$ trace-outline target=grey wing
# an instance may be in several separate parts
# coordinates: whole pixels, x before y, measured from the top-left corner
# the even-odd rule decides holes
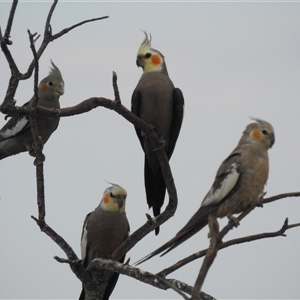
[[[173,94],[173,107],[172,124],[169,141],[169,145],[167,151],[168,158],[170,158],[171,157],[173,152],[181,129],[184,112],[184,98],[182,93],[180,89],[179,88],[175,88]]]
[[[140,117],[140,98],[141,96],[139,92],[135,89],[132,95],[131,102],[131,112],[137,116],[138,117]],[[143,141],[141,131],[138,127],[135,126],[135,130],[138,137],[141,145],[144,151]]]
[[[239,163],[241,154],[238,152],[234,152],[230,155],[223,161],[218,170],[213,184],[211,188],[205,197],[202,202],[201,207],[210,206],[214,206],[218,205],[225,200],[236,191],[239,185],[240,180],[241,176],[240,172]]]
[[[27,129],[30,125],[28,116],[24,115],[20,116],[14,116],[10,118],[10,119],[3,127],[0,131],[0,141],[17,135],[21,133]],[[23,105],[23,107],[29,105],[30,101],[29,101]]]

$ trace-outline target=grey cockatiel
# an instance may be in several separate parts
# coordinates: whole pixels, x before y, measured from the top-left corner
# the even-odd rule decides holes
[[[92,212],[87,215],[84,222],[81,240],[81,255],[84,262],[84,267],[87,267],[94,258],[109,258],[112,253],[117,249],[128,236],[129,232],[129,225],[125,211],[125,202],[127,195],[126,191],[121,186],[114,184],[104,191],[103,197],[98,207]],[[117,282],[120,273],[114,273],[109,281],[104,295],[103,300],[108,300]],[[84,300],[86,294],[83,287],[79,300]],[[124,262],[125,256],[120,259],[120,262]]]
[[[0,159],[17,154],[21,152],[29,151],[30,155],[35,155],[33,147],[33,140],[28,116],[22,115],[24,116],[13,116],[0,131]],[[64,82],[61,73],[54,63],[51,61],[52,66],[50,69],[49,75],[41,81],[38,87],[38,94],[39,98],[38,105],[48,108],[60,108],[59,98],[64,92]],[[38,134],[44,145],[51,135],[57,128],[60,118],[37,114],[36,119],[38,130]],[[23,106],[30,106],[34,100],[34,96],[30,101],[24,104]]]
[[[201,206],[184,227],[172,239],[140,261],[139,264],[164,251],[163,255],[175,248],[207,225],[209,213],[216,217],[221,218],[226,216],[235,220],[232,214],[237,214],[242,212],[249,208],[260,204],[260,198],[263,194],[264,187],[268,179],[269,167],[268,151],[273,145],[275,141],[274,130],[271,124],[265,121],[258,119],[253,119],[257,122],[248,125],[245,130],[237,146],[231,153],[222,163],[217,172],[213,185],[203,200]]]
[[[182,125],[184,106],[184,99],[180,89],[175,88],[168,74],[163,54],[151,47],[151,35],[149,40],[146,32],[145,37],[138,51],[136,63],[138,67],[143,67],[143,73],[132,95],[132,112],[139,117],[148,123],[154,126],[156,134],[165,142],[164,146],[169,160],[171,157]],[[153,207],[154,216],[159,215],[165,196],[166,187],[156,153],[147,138],[139,128],[135,127],[136,132],[145,153],[145,157],[144,176],[147,201],[149,208]],[[159,228],[156,228],[156,234],[159,234]]]

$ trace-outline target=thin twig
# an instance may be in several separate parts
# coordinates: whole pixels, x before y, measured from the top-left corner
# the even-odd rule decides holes
[[[283,199],[289,197],[300,197],[300,192],[293,192],[289,193],[285,193],[274,196],[267,198],[263,199],[262,203],[265,204],[281,199]]]
[[[5,43],[8,45],[12,45],[12,41],[9,40],[10,36],[10,34],[12,26],[15,13],[18,2],[17,0],[13,0],[12,6],[10,12],[4,37]]]
[[[235,222],[231,219],[232,220],[229,220],[228,224],[224,227],[220,233],[220,235],[219,237],[221,241],[227,233],[236,226]],[[249,214],[255,207],[250,207],[243,212],[236,218],[239,222]]]
[[[81,22],[69,27],[62,30],[58,33],[54,35],[51,37],[51,41],[53,41],[55,39],[59,38],[70,31],[84,24],[101,20],[109,18],[109,16],[102,16],[104,17],[92,18],[94,19],[85,20]]]
[[[277,231],[273,232],[269,232],[252,235],[240,238],[234,239],[224,242],[219,246],[219,250],[235,245],[267,238],[279,237],[280,236],[285,236],[285,231],[296,227],[300,227],[300,223],[297,223],[288,225],[286,219],[282,227]],[[169,267],[168,267],[156,274],[159,275],[157,276],[164,277],[172,273],[187,264],[206,255],[208,249],[205,249],[188,256]]]
[[[113,86],[115,101],[119,103],[117,104],[121,104],[121,101],[118,87],[117,82],[117,76],[116,72],[113,72]]]
[[[52,34],[50,30],[51,29],[51,25],[50,24],[53,13],[58,2],[58,0],[54,0],[52,5],[50,9],[45,23],[44,34],[44,38],[49,36],[50,33],[50,35]]]
[[[16,114],[16,110],[14,101],[14,97],[20,80],[25,80],[31,77],[33,70],[35,66],[35,59],[33,59],[28,68],[25,74],[20,73],[16,64],[7,46],[7,38],[9,35],[13,21],[16,8],[17,4],[17,1],[13,1],[8,22],[6,31],[4,37],[0,39],[1,48],[5,56],[10,68],[11,72],[11,76],[7,90],[6,95],[0,107],[0,111],[5,114],[12,115]],[[54,0],[54,1],[49,11],[45,25],[44,36],[43,40],[37,52],[37,59],[41,59],[40,58],[47,47],[49,43],[59,38],[73,29],[86,23],[92,22],[108,18],[107,16],[85,20],[70,27],[63,29],[58,34],[52,35],[51,25],[50,24],[52,15],[58,1]]]
[[[67,255],[68,259],[72,261],[79,260],[77,256],[69,244],[49,226],[43,221],[42,221],[38,219],[33,216],[30,217],[37,223],[37,224],[40,228],[40,230],[50,237],[64,252]]]

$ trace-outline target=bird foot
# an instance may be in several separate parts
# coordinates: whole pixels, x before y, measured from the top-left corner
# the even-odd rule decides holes
[[[38,147],[35,147],[34,143],[32,143],[31,148],[29,150],[29,155],[33,157],[36,157],[36,150],[42,151],[44,146],[43,141],[43,140],[42,136],[37,136],[38,140],[39,140]],[[45,160],[45,156],[43,154],[43,161]]]
[[[261,200],[259,200],[256,206],[259,207],[263,207],[263,204]]]
[[[235,217],[231,215],[232,216],[228,216],[228,219],[232,221],[233,222],[235,227],[238,227],[240,224],[239,220]]]
[[[147,213],[145,214],[148,221],[147,221],[151,226],[154,222],[154,221],[152,217]]]
[[[35,158],[34,163],[33,162],[34,166],[37,166],[41,164],[45,161],[45,155],[44,154],[40,154],[42,155],[41,159],[37,160],[39,159]]]
[[[265,193],[261,193],[263,194],[259,197],[258,202],[256,206],[259,207],[263,207],[263,200],[264,196],[268,193],[267,192],[263,192]]]
[[[157,151],[165,147],[165,143],[166,144],[164,140],[160,140],[159,143],[161,145],[155,145],[155,148],[154,146],[153,151]]]

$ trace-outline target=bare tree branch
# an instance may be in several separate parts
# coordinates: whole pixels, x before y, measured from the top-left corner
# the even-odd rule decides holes
[[[108,18],[107,16],[86,20],[64,29],[54,35],[52,34],[51,19],[58,1],[54,0],[47,17],[42,42],[37,51],[35,47],[37,33],[33,34],[28,30],[33,59],[26,72],[21,74],[7,46],[12,44],[9,38],[18,1],[14,0],[12,5],[4,37],[0,30],[0,44],[11,71],[11,76],[5,98],[0,107],[0,111],[9,115],[22,114],[28,114],[33,138],[36,158],[37,195],[38,209],[38,219],[32,216],[42,231],[50,237],[67,255],[68,260],[60,259],[55,256],[56,261],[68,263],[75,274],[82,282],[89,296],[102,299],[108,280],[113,272],[124,274],[159,288],[166,289],[171,288],[181,295],[184,299],[189,299],[184,293],[192,294],[192,299],[214,299],[208,295],[200,292],[207,274],[219,250],[232,245],[274,236],[285,236],[285,231],[291,228],[298,227],[300,223],[289,225],[287,218],[281,229],[274,233],[267,233],[250,236],[225,242],[221,242],[223,238],[235,225],[232,220],[219,232],[217,220],[213,217],[209,216],[209,225],[211,236],[209,248],[193,254],[193,258],[189,260],[187,258],[155,275],[116,261],[122,257],[137,243],[150,232],[173,216],[177,207],[177,193],[168,159],[161,141],[153,129],[153,127],[137,117],[122,105],[117,83],[117,75],[113,71],[113,80],[114,100],[94,97],[84,101],[75,106],[62,109],[48,109],[38,106],[38,94],[37,90],[38,84],[39,60],[49,43],[83,24]],[[148,218],[148,221],[131,235],[123,243],[111,256],[112,260],[94,259],[89,266],[85,269],[73,250],[64,239],[46,224],[45,217],[46,212],[45,207],[44,180],[43,164],[44,158],[42,151],[43,145],[38,136],[36,120],[36,114],[41,114],[53,116],[72,116],[90,111],[98,106],[102,106],[115,111],[144,132],[156,151],[169,196],[169,202],[164,212],[154,218]],[[205,255],[205,257],[194,288],[177,280],[165,279],[165,276],[189,262]],[[28,79],[32,74],[35,68],[34,85],[35,100],[30,107],[15,107],[14,96],[20,80]],[[288,193],[261,200],[265,204],[282,198],[300,196],[300,193]],[[253,208],[248,209],[237,217],[240,222]]]
[[[68,259],[72,261],[79,260],[77,256],[73,250],[63,238],[59,235],[49,226],[44,222],[38,219],[33,216],[31,216],[32,219],[36,221],[37,224],[40,228],[42,232],[43,232],[51,238],[64,252],[67,255]]]
[[[36,170],[37,190],[37,199],[39,218],[40,221],[44,221],[46,212],[45,207],[44,181],[44,177],[43,166],[44,156],[42,152],[43,144],[38,135],[38,130],[36,120],[36,116],[37,104],[39,99],[38,92],[39,62],[35,48],[35,44],[36,38],[35,40],[36,33],[32,35],[28,29],[30,45],[34,58],[35,65],[34,84],[34,100],[30,106],[31,110],[29,117],[31,131],[33,138],[34,153],[35,159]]]
[[[285,193],[274,196],[267,198],[263,199],[263,202],[261,203],[265,204],[281,199],[283,199],[289,197],[300,197],[300,192],[292,192],[290,193]]]
[[[209,215],[208,219],[208,223],[210,231],[210,245],[208,249],[207,250],[205,257],[196,280],[192,294],[192,299],[200,299],[200,293],[206,277],[208,272],[216,257],[221,241],[219,231],[219,225],[217,220],[215,216]]]
[[[166,290],[170,288],[174,290],[180,294],[184,299],[188,299],[182,292],[186,293],[191,295],[193,287],[190,286],[185,283],[175,279],[165,279],[146,271],[139,268],[134,267],[127,264],[123,264],[113,260],[107,259],[95,258],[87,268],[87,270],[93,269],[95,272],[99,272],[100,269],[105,269],[111,272],[116,272],[128,276],[157,288],[161,289]],[[58,262],[62,263],[73,264],[78,263],[67,259],[60,258],[56,256],[55,258]],[[200,299],[205,300],[214,300],[216,299],[207,294],[201,292]]]
[[[51,37],[52,32],[51,29],[51,24],[50,26],[52,16],[58,2],[58,0],[54,0],[52,5],[50,9],[45,23],[44,32],[44,37]]]
[[[177,207],[177,193],[170,166],[165,150],[161,145],[161,142],[157,135],[151,126],[136,116],[121,104],[121,101],[117,85],[117,77],[115,73],[113,73],[113,86],[116,99],[105,103],[109,105],[107,108],[113,109],[122,116],[143,131],[155,148],[165,181],[169,197],[169,202],[164,212],[152,220],[147,222],[127,238],[122,244],[111,256],[111,258],[118,261],[122,257],[137,243],[145,236],[157,227],[165,222],[174,215]],[[102,275],[103,282],[107,282],[111,276],[110,272],[105,272]],[[105,290],[105,284],[102,284],[100,291],[101,295]]]
[[[52,36],[51,41],[55,40],[55,39],[59,38],[70,31],[82,25],[90,22],[94,22],[100,20],[106,19],[110,17],[108,16],[102,16],[104,17],[92,18],[94,19],[85,20],[70,27],[66,28],[62,30],[58,33]]]
[[[4,37],[0,34],[0,42],[1,48],[5,56],[10,68],[11,72],[11,76],[8,87],[6,95],[0,107],[0,111],[5,114],[13,115],[15,112],[15,104],[13,99],[20,80],[25,80],[29,78],[32,74],[33,70],[35,66],[35,59],[39,59],[47,47],[49,43],[59,38],[73,29],[86,23],[102,20],[108,18],[107,16],[85,20],[70,27],[63,29],[59,33],[52,35],[51,25],[50,24],[52,15],[58,1],[54,0],[54,1],[49,11],[45,25],[44,35],[42,43],[39,48],[36,52],[36,58],[33,59],[28,68],[27,72],[23,74],[20,73],[16,64],[7,46],[8,42],[8,39],[11,29],[17,4],[17,1],[13,1],[11,10],[8,22],[6,31]]]
[[[34,218],[36,217],[32,216],[31,217],[37,224],[40,228],[41,231],[43,232],[53,240],[64,252],[68,258],[69,260],[73,262],[70,266],[75,275],[81,280],[82,280],[83,273],[85,272],[85,269],[82,264],[82,261],[78,259],[77,255],[75,253],[70,245],[59,235],[49,226],[46,224],[45,220]]]
[[[4,41],[5,41],[7,45],[11,45],[12,43],[13,42],[9,40],[10,36],[10,34],[13,22],[15,12],[18,2],[17,0],[13,0],[12,6],[11,9],[8,20],[6,30],[5,29]]]
[[[286,219],[283,225],[278,231],[272,232],[262,233],[258,234],[230,240],[222,243],[219,247],[219,250],[226,248],[230,246],[236,245],[248,242],[250,242],[262,239],[276,237],[281,236],[285,236],[285,231],[296,227],[300,227],[300,223],[296,223],[294,224],[288,225],[288,219]],[[157,273],[157,275],[161,277],[165,277],[170,274],[187,264],[206,255],[208,249],[204,249],[189,256],[179,261],[173,265]]]

